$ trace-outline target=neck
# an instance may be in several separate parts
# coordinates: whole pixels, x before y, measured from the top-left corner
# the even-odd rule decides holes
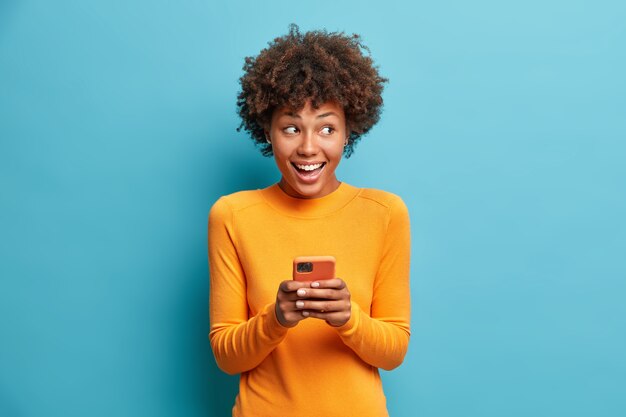
[[[325,196],[333,192],[339,188],[341,183],[335,176],[329,183],[324,185],[320,191],[313,194],[304,194],[298,192],[285,180],[283,176],[277,185],[288,195],[295,198],[308,199],[320,198]]]

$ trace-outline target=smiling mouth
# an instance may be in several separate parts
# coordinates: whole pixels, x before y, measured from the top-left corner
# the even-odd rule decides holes
[[[297,165],[291,161],[291,164],[294,168],[299,177],[303,179],[315,179],[321,172],[325,168],[326,162],[320,164],[304,165]]]
[[[291,162],[292,165],[299,171],[304,173],[309,172],[311,172],[321,168],[322,167],[327,163],[325,162],[315,164],[301,165]]]

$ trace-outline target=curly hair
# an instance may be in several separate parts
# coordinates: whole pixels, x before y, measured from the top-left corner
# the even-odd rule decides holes
[[[324,30],[315,30],[301,34],[297,25],[291,23],[288,34],[268,42],[269,47],[262,50],[257,57],[245,57],[244,74],[239,80],[242,88],[237,97],[237,112],[242,120],[237,132],[243,128],[249,133],[265,157],[273,154],[271,145],[265,139],[264,126],[269,125],[274,109],[284,106],[300,111],[309,99],[313,109],[328,101],[335,101],[343,106],[349,133],[348,143],[344,149],[344,155],[347,159],[352,154],[355,145],[379,120],[383,105],[382,92],[387,78],[381,77],[369,54],[371,50],[362,44],[360,34],[348,36],[341,32],[328,32]],[[368,56],[363,55],[362,50],[367,50]]]

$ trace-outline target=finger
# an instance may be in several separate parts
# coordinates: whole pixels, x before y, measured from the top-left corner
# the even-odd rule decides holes
[[[301,298],[314,299],[322,299],[337,300],[345,298],[347,296],[345,291],[332,288],[327,289],[304,288],[297,290],[296,294]]]
[[[301,288],[294,291],[284,292],[286,291],[279,291],[277,295],[277,298],[284,301],[295,301],[299,299],[307,298],[308,291],[309,289],[308,289]]]
[[[281,306],[281,303],[277,303],[275,311],[278,322],[285,327],[293,327],[300,321],[307,317],[302,316],[301,312],[287,309],[284,309],[285,306]]]
[[[286,280],[281,282],[279,286],[279,290],[285,292],[292,292],[296,291],[300,288],[307,287],[309,287],[310,283],[311,282],[304,282],[292,280]]]
[[[328,288],[341,289],[346,288],[346,284],[342,279],[338,278],[332,278],[334,279],[322,280],[314,281],[310,284],[311,288],[318,288],[323,289]]]
[[[332,301],[326,300],[322,301],[304,300],[299,300],[295,302],[296,309],[307,310],[313,310],[321,312],[326,312],[345,311],[349,310],[349,302],[339,301]]]
[[[300,288],[295,291],[279,293],[278,297],[280,300],[293,301],[300,299],[334,300],[349,299],[349,294],[345,290],[329,289],[314,289],[303,287],[305,288]]]
[[[292,302],[303,298],[304,297],[298,295],[297,291],[293,291],[291,292],[279,292],[278,297],[280,300]]]
[[[332,289],[327,289],[321,290],[304,287],[296,290],[295,295],[299,298],[315,298],[332,299],[336,299],[341,298],[340,295],[335,293],[338,290]]]

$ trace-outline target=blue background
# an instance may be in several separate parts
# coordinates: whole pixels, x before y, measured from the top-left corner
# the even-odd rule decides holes
[[[208,209],[220,195],[243,189],[264,187],[280,179],[272,158],[263,158],[243,133],[236,132],[235,98],[244,57],[257,54],[272,38],[285,34],[291,21],[304,30],[323,28],[362,34],[383,76],[389,77],[382,120],[338,168],[339,179],[357,186],[380,188],[400,194],[410,208],[412,224],[412,340],[404,365],[383,375],[391,416],[457,417],[462,416],[626,416],[626,163],[626,4],[622,1],[473,1],[405,2],[179,1],[147,0],[67,1],[1,0],[0,15],[0,416],[227,416],[237,391],[237,380],[216,369],[208,340],[208,279],[206,232]]]

